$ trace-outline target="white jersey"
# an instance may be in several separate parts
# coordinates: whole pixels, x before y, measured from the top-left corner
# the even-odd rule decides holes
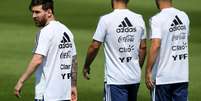
[[[53,101],[66,100],[70,100],[71,98],[71,72],[72,60],[72,56],[76,55],[76,51],[73,36],[69,29],[64,26],[64,25],[57,21],[52,21],[47,25],[41,29],[37,36],[36,43],[36,48],[34,49],[34,53],[43,55],[44,57],[43,63],[38,67],[35,74],[36,78],[35,95],[35,99],[43,99],[43,97],[45,101]]]
[[[93,37],[93,39],[104,43],[104,51],[106,60],[105,61],[105,79],[108,85],[109,84],[114,84],[118,85],[131,84],[139,83],[141,78],[141,69],[139,65],[139,50],[140,42],[141,40],[146,38],[145,29],[145,24],[141,15],[135,13],[127,9],[115,9],[114,11],[109,14],[106,15],[101,17],[99,22],[95,33]]]
[[[150,37],[151,39],[156,38],[162,39],[161,40],[161,42],[160,49],[153,68],[153,79],[156,80],[156,84],[168,84],[184,82],[188,82],[189,80],[188,76],[189,72],[188,51],[188,45],[189,25],[189,19],[187,15],[182,11],[178,10],[174,8],[167,8],[162,10],[160,10],[162,11],[150,19],[151,32]]]

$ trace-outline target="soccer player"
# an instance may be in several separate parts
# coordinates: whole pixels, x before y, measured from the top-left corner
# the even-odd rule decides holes
[[[144,62],[146,51],[146,33],[145,24],[143,19],[141,15],[135,13],[128,9],[127,8],[127,4],[130,0],[112,0],[112,6],[114,11],[101,17],[100,19],[95,34],[94,32],[93,40],[90,46],[89,46],[84,66],[83,70],[83,74],[85,79],[89,79],[90,66],[92,62],[96,56],[102,43],[104,44],[105,60],[105,98],[104,96],[105,101],[137,101],[137,94],[140,83],[141,75],[141,68]]]
[[[54,14],[53,1],[51,0],[32,0],[30,5],[30,9],[32,12],[32,16],[34,21],[36,25],[37,26],[41,28],[37,35],[36,42],[36,46],[33,52],[33,56],[26,70],[19,79],[16,85],[14,90],[14,94],[18,97],[20,97],[20,92],[23,86],[25,81],[31,76],[34,71],[36,76],[35,97],[35,101],[77,101],[76,74],[77,70],[77,66],[76,51],[74,42],[73,35],[69,29],[64,25],[58,21],[55,20]]]
[[[187,101],[188,99],[188,88],[189,76],[188,47],[189,25],[189,19],[186,13],[177,9],[173,7],[172,2],[172,0],[156,0],[157,7],[158,7],[161,11],[150,19],[150,23],[151,31],[150,35],[151,41],[151,45],[149,53],[148,60],[146,68],[146,82],[147,88],[151,90],[152,92],[152,101]]]

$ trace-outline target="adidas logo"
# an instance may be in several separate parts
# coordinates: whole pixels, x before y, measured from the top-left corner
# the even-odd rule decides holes
[[[136,28],[133,27],[133,26],[127,17],[124,18],[124,19],[118,27],[120,27],[116,29],[117,34],[118,33],[131,32],[136,32]]]
[[[61,42],[62,43],[70,42],[70,39],[66,32],[62,33],[64,34],[63,39]]]
[[[179,30],[186,30],[186,26],[185,25],[184,26],[182,22],[176,14],[174,21],[173,19],[173,23],[171,25],[171,29],[170,27],[169,31],[172,32]]]
[[[59,44],[59,49],[68,48],[72,48],[72,44],[70,39],[67,33],[65,31],[63,34],[63,39],[61,40],[61,44]]]

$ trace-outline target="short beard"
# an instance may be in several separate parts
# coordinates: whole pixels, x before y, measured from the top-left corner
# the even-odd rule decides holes
[[[34,20],[36,26],[39,27],[44,27],[46,25],[47,21],[45,18],[41,19],[40,21],[35,19]]]

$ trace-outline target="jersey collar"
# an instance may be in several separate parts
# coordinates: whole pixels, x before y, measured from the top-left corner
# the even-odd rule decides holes
[[[114,9],[115,13],[117,11],[128,11],[128,9]]]
[[[51,21],[46,25],[50,24],[58,22],[55,20],[51,20],[53,21]]]
[[[168,7],[170,8],[165,8],[160,11],[162,11],[171,10],[175,8],[173,7]]]

